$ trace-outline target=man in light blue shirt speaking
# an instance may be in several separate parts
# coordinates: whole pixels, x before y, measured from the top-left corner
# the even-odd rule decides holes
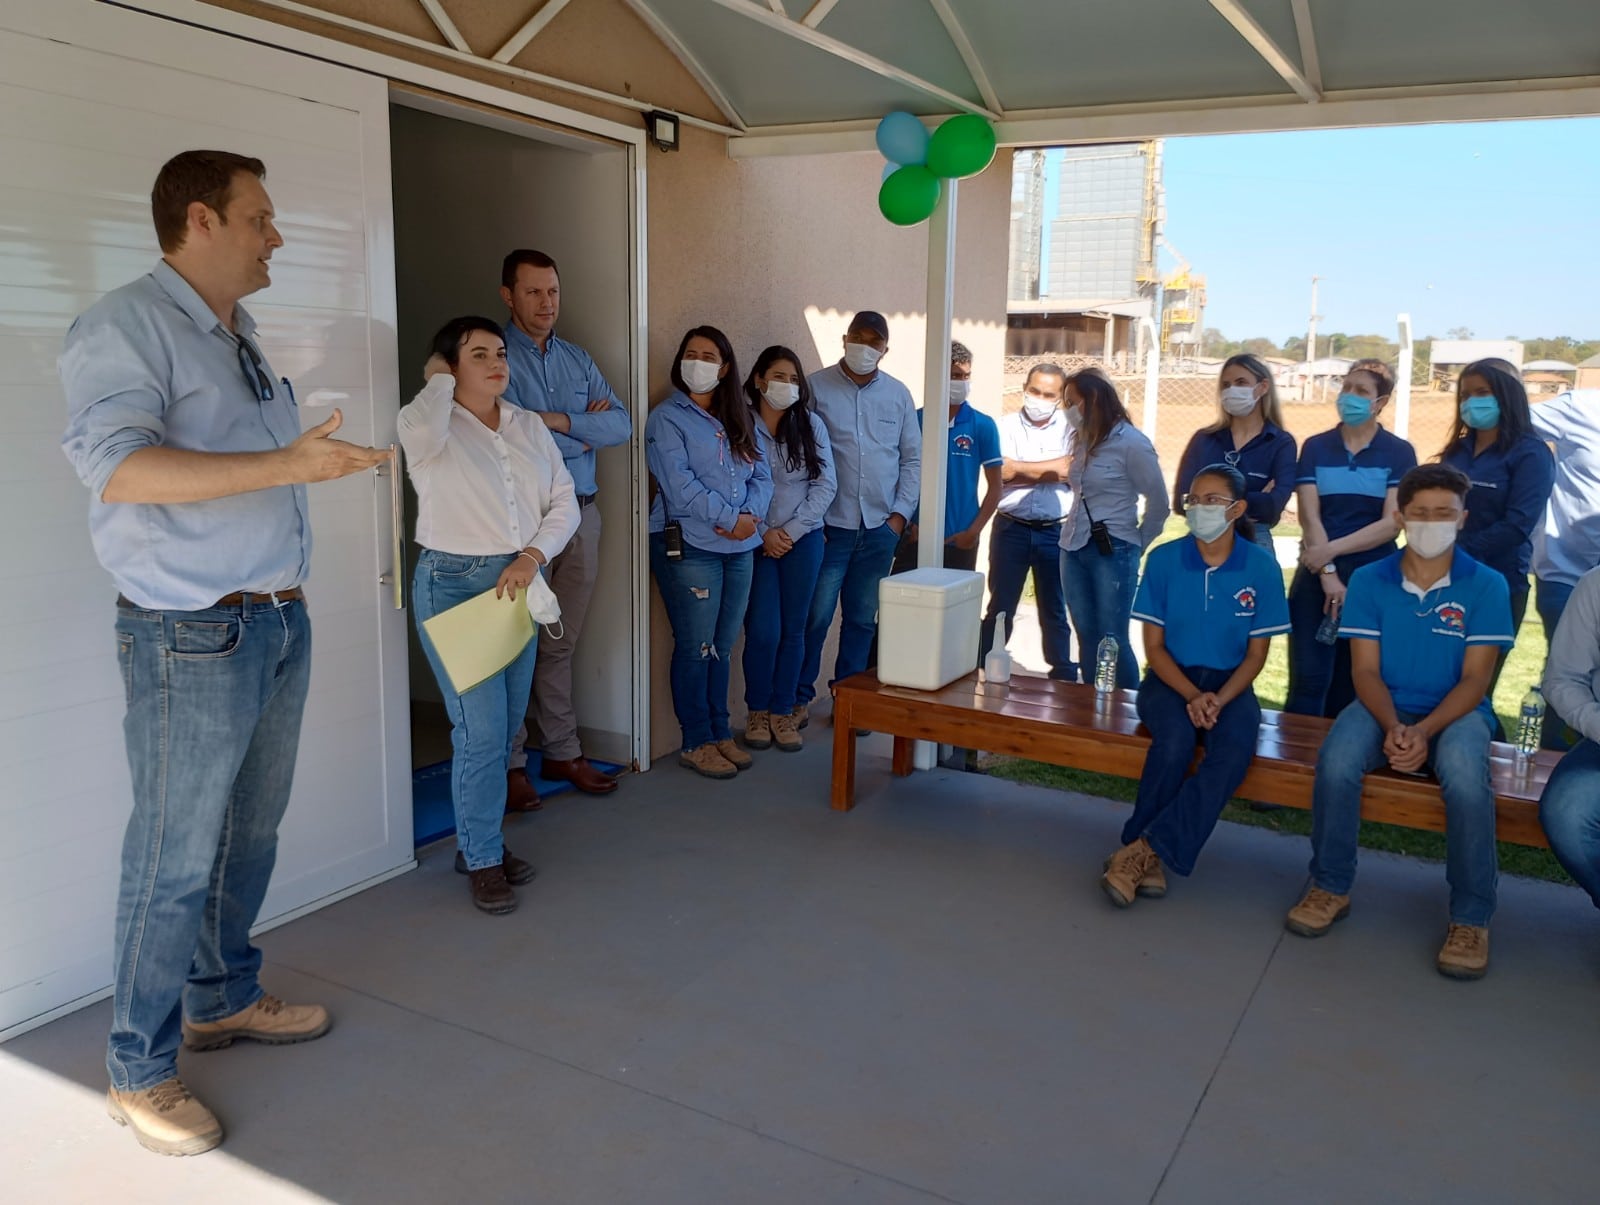
[[[632,434],[628,411],[585,350],[554,335],[560,301],[560,277],[555,260],[541,251],[525,249],[510,252],[503,262],[501,296],[511,314],[505,332],[510,379],[504,397],[539,416],[551,432],[573,479],[581,510],[581,525],[564,551],[549,562],[544,574],[561,608],[560,637],[540,636],[531,701],[542,748],[542,777],[554,781],[567,781],[585,793],[606,794],[616,790],[616,779],[595,767],[583,756],[572,698],[572,658],[597,581],[602,519],[597,505],[596,449],[627,444]],[[507,810],[536,810],[540,800],[526,773],[526,723],[515,737],[507,784]]]
[[[177,1046],[209,1051],[244,1039],[279,1045],[319,1038],[331,1023],[321,1005],[291,1005],[264,993],[257,978],[262,957],[249,939],[274,866],[277,828],[288,802],[310,672],[310,629],[301,585],[309,569],[310,535],[305,485],[376,467],[392,454],[335,440],[341,413],[303,434],[290,383],[274,376],[255,340],[256,323],[237,302],[270,284],[269,259],[281,242],[259,160],[223,152],[190,150],[164,165],[152,191],[153,217],[163,256],[150,274],[107,295],[72,323],[59,363],[69,414],[63,449],[91,494],[90,525],[95,552],[118,586],[116,635],[126,702],[124,732],[135,801],[124,841],[116,922],[108,1111],[151,1151],[196,1155],[221,1143],[222,1126],[177,1078]]]
[[[886,318],[873,310],[856,313],[845,335],[843,360],[808,377],[817,413],[829,432],[839,489],[826,514],[824,557],[810,613],[795,716],[799,728],[809,721],[809,703],[815,696],[822,651],[836,608],[843,608],[833,682],[867,669],[876,632],[879,582],[889,573],[898,540],[917,505],[920,482],[921,433],[915,404],[906,385],[877,367],[890,346]]]

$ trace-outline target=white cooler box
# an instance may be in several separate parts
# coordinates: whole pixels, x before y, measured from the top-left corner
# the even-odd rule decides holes
[[[975,571],[923,568],[884,578],[880,583],[877,675],[883,684],[926,690],[936,690],[975,670],[979,646],[984,575]]]

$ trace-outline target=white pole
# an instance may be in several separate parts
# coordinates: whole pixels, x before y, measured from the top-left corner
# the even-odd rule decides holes
[[[1147,333],[1147,345],[1142,422],[1141,426],[1144,434],[1154,440],[1156,432],[1158,419],[1158,399],[1160,382],[1161,352],[1158,333],[1153,319],[1146,315],[1140,320]]]
[[[1308,326],[1306,357],[1308,363],[1315,361],[1317,357],[1316,340],[1316,332],[1318,320],[1321,316],[1317,312],[1318,288],[1319,276],[1314,275],[1311,279],[1311,302]]]
[[[1409,314],[1403,312],[1397,316],[1399,347],[1395,396],[1395,433],[1402,438],[1408,438],[1414,355],[1414,339]]]
[[[918,548],[918,568],[940,568],[943,564],[950,369],[957,218],[958,182],[947,180],[942,197],[928,224],[926,335]],[[913,748],[913,766],[920,770],[932,770],[937,764],[938,746],[930,742],[918,741]]]

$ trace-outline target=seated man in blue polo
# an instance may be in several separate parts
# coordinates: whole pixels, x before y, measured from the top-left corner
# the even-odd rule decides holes
[[[944,568],[975,570],[980,537],[998,508],[1002,492],[1001,470],[1003,461],[996,421],[967,403],[972,369],[972,353],[963,343],[951,343],[951,382],[949,395],[944,544],[942,561]],[[917,568],[918,526],[915,515],[898,547],[892,568],[894,574]],[[978,489],[980,474],[985,482],[981,502]],[[925,421],[928,405],[918,411],[920,421]]]
[[[1489,749],[1492,715],[1486,695],[1500,650],[1514,642],[1505,576],[1485,567],[1455,546],[1471,481],[1456,468],[1431,463],[1408,471],[1398,486],[1398,519],[1406,534],[1406,547],[1353,573],[1342,613],[1340,636],[1349,639],[1357,700],[1340,712],[1319,753],[1314,786],[1311,887],[1288,915],[1285,927],[1300,936],[1319,937],[1348,913],[1356,866],[1362,775],[1383,765],[1413,775],[1430,766],[1438,778],[1446,810],[1446,875],[1449,886],[1449,927],[1436,964],[1441,974],[1456,978],[1480,978],[1488,968],[1488,926],[1495,907],[1498,872],[1494,793],[1489,780]]]

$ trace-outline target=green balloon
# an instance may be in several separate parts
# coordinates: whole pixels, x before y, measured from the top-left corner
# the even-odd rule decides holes
[[[933,213],[938,204],[942,189],[941,181],[925,165],[908,165],[900,168],[887,177],[880,186],[879,205],[881,213],[892,223],[902,226],[912,226],[927,220]]]
[[[951,179],[962,179],[977,175],[987,168],[994,158],[997,150],[997,136],[991,123],[981,115],[968,113],[949,118],[941,124],[931,137],[925,164],[936,176]]]

